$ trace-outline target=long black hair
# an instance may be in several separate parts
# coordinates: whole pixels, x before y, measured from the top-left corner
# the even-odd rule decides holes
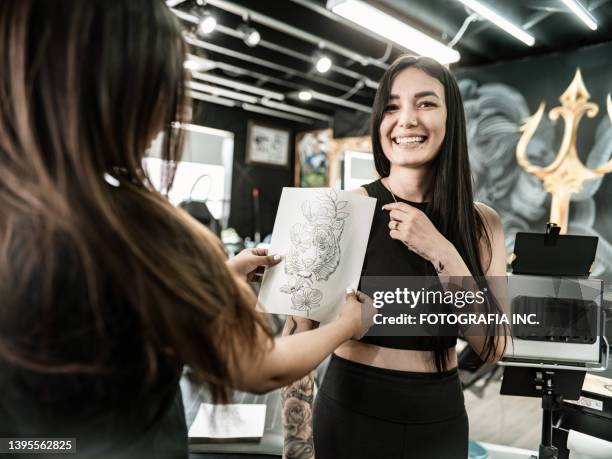
[[[438,153],[431,165],[432,179],[426,194],[430,196],[428,216],[440,233],[455,246],[468,268],[479,284],[486,282],[483,275],[488,269],[481,266],[481,249],[480,242],[484,240],[484,245],[488,255],[487,259],[491,260],[491,242],[485,227],[484,219],[474,204],[474,197],[468,153],[465,114],[461,94],[455,78],[450,70],[431,58],[407,55],[402,55],[391,64],[382,77],[375,97],[371,119],[371,136],[375,167],[381,177],[389,177],[391,165],[382,148],[380,140],[380,126],[385,114],[385,108],[388,103],[392,84],[396,76],[404,70],[410,68],[419,69],[439,81],[444,87],[447,112],[445,137]],[[442,337],[436,337],[437,343],[435,354],[436,367],[440,372],[447,367],[448,355],[448,348],[442,345]],[[495,354],[497,345],[494,333],[488,333],[483,356],[486,359]],[[431,266],[431,276],[437,275],[435,269]]]

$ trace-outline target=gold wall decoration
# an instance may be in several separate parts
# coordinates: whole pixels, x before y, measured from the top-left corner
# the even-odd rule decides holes
[[[558,224],[561,228],[561,233],[567,233],[568,218],[570,199],[572,194],[581,190],[585,181],[600,177],[612,171],[612,159],[606,163],[594,169],[587,168],[579,158],[576,146],[577,130],[582,117],[586,114],[588,118],[593,118],[598,114],[599,108],[597,104],[589,101],[590,95],[586,88],[581,75],[580,69],[577,69],[574,79],[566,90],[560,97],[561,106],[554,107],[549,113],[549,119],[554,122],[562,117],[565,123],[563,136],[560,148],[556,157],[549,165],[542,167],[534,165],[528,160],[526,153],[527,146],[540,123],[545,110],[545,102],[541,103],[536,113],[527,119],[521,130],[523,134],[517,145],[516,154],[518,164],[528,172],[542,180],[544,189],[552,195],[550,221]],[[612,100],[608,94],[607,103],[608,113],[612,121]]]

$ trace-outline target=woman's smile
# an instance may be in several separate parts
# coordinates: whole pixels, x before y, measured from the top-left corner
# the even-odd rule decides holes
[[[403,134],[391,138],[392,143],[394,146],[394,148],[409,149],[413,149],[418,148],[422,146],[427,142],[428,136],[423,134]]]

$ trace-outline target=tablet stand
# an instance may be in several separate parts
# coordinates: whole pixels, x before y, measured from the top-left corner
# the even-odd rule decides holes
[[[515,255],[512,266],[514,274],[525,274],[555,276],[578,276],[587,277],[590,270],[590,263],[594,258],[597,245],[597,237],[559,235],[560,229],[555,223],[548,223],[545,234],[517,233],[515,245]],[[500,392],[503,395],[514,395],[534,397],[542,397],[542,423],[541,440],[539,448],[539,459],[559,459],[559,449],[552,444],[553,412],[561,407],[564,398],[571,400],[578,400],[587,369],[557,369],[511,366],[504,368],[504,375]],[[575,256],[580,253],[580,257]]]
[[[578,400],[586,373],[586,371],[542,369],[517,367],[505,367],[500,393],[504,395],[513,395],[535,397],[542,397],[542,423],[541,440],[539,448],[539,459],[558,459],[558,448],[552,445],[553,412],[561,407],[564,398],[570,400]]]

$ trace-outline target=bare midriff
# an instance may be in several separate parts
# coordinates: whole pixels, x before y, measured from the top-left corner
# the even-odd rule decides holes
[[[417,372],[436,372],[434,357],[434,351],[409,350],[386,348],[353,340],[349,340],[336,349],[334,353],[340,357],[355,362],[375,367],[395,370]],[[457,354],[454,347],[450,349],[447,369],[451,370],[457,366]]]

